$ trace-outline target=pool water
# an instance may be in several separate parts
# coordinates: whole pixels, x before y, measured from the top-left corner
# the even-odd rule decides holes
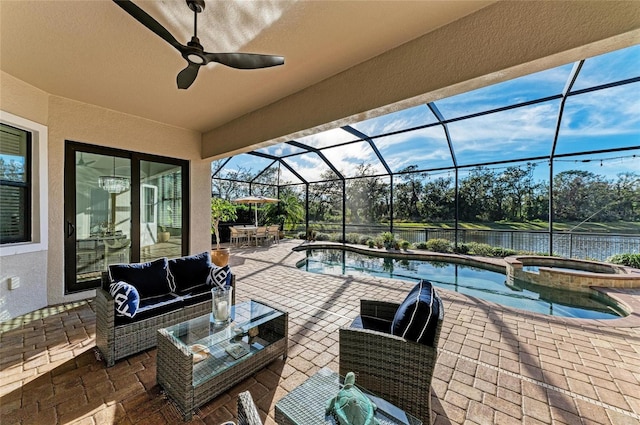
[[[309,272],[325,274],[357,276],[374,276],[412,281],[428,280],[436,286],[506,306],[554,316],[595,319],[613,319],[625,315],[609,298],[594,291],[582,292],[546,287],[519,281],[507,285],[506,274],[475,267],[446,262],[386,258],[362,254],[340,249],[311,249],[306,251],[307,258],[298,263],[298,267]]]

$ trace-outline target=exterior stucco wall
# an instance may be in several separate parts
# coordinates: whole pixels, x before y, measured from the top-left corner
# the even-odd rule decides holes
[[[0,321],[49,305],[93,297],[96,291],[88,291],[64,296],[64,149],[66,140],[190,160],[190,216],[191,220],[189,253],[195,253],[210,249],[210,161],[201,159],[201,133],[174,127],[126,114],[47,94],[3,72],[0,87],[0,109],[48,126],[48,251],[2,257],[0,280]],[[9,291],[5,278],[11,275],[18,275],[22,279],[20,288]]]
[[[0,256],[0,321],[15,317],[43,307],[47,305],[47,249],[45,245],[29,252],[15,253]],[[0,110],[42,125],[46,125],[48,118],[48,94],[11,76],[4,72],[0,72]],[[20,287],[13,289],[9,289],[8,277],[18,277],[20,281]]]

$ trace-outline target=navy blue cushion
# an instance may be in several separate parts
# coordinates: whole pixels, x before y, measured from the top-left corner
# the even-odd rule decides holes
[[[111,283],[109,291],[114,299],[115,309],[117,314],[131,318],[134,317],[138,310],[140,298],[138,292],[134,286],[122,281]]]
[[[372,330],[389,334],[391,330],[391,321],[369,316],[357,316],[349,327],[354,328]]]
[[[409,293],[396,312],[391,328],[391,334],[410,340],[432,346],[438,322],[439,314],[439,305],[435,291],[430,282],[422,279]]]
[[[179,293],[183,301],[185,306],[189,306],[197,304],[203,302],[207,301],[211,302],[212,297],[211,288],[210,286],[206,284],[191,288],[187,291]]]
[[[112,282],[124,281],[134,286],[137,290],[141,299],[149,298],[167,294],[171,292],[171,287],[169,277],[168,263],[166,257],[149,262],[143,263],[109,265],[110,278]]]
[[[232,273],[228,265],[221,267],[215,266],[217,265],[212,265],[211,270],[210,268],[209,276],[207,280],[207,284],[213,287],[217,286],[222,288],[226,287],[230,287],[232,282]]]
[[[137,313],[132,319],[124,316],[116,315],[115,320],[115,325],[118,326],[137,322],[152,318],[156,318],[160,315],[181,309],[184,305],[182,298],[175,295],[175,294],[170,293],[154,297],[141,299]]]
[[[210,253],[207,251],[199,254],[172,259],[168,261],[169,269],[173,283],[173,290],[179,293],[194,287],[201,285],[206,284],[212,264],[210,257]]]

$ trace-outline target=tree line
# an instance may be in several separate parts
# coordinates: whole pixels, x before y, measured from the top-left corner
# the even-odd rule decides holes
[[[309,184],[309,220],[313,222],[338,222],[342,220],[342,195],[345,190],[346,221],[350,224],[388,222],[391,208],[390,195],[392,188],[394,221],[425,223],[455,220],[456,202],[455,181],[453,175],[434,174],[418,171],[416,166],[408,166],[393,177],[393,187],[389,176],[374,176],[371,166],[362,164],[357,167],[354,178],[338,181],[331,172],[319,176],[320,182]],[[479,166],[460,176],[458,184],[458,208],[459,220],[473,222],[493,222],[500,221],[523,222],[539,220],[548,221],[550,184],[548,180],[534,180],[535,164],[529,163],[523,166],[513,166],[497,169]],[[578,221],[587,220],[601,222],[624,221],[640,221],[640,175],[632,172],[619,173],[614,179],[584,170],[569,170],[555,174],[553,180],[553,221]],[[272,171],[268,170],[252,184],[252,194],[275,196],[273,182],[277,181]],[[248,185],[220,180],[215,191],[224,192],[229,196],[238,190],[247,193]],[[303,206],[305,191],[303,185],[280,187],[280,193],[298,198]],[[249,177],[239,170],[234,177],[238,180]]]

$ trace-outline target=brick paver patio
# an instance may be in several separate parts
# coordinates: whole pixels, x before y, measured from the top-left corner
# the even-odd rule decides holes
[[[446,310],[432,392],[432,402],[436,424],[640,424],[640,307],[628,318],[605,321],[565,319],[518,311],[439,288]],[[108,369],[94,357],[95,316],[90,303],[80,302],[45,309],[1,324],[0,347],[0,421],[1,425],[22,424],[178,424],[183,422],[174,407],[163,395],[155,379],[155,348],[126,359]],[[274,405],[280,398],[322,367],[338,368],[338,328],[347,325],[356,316],[360,298],[368,298],[401,301],[411,287],[410,283],[378,278],[344,277],[310,274],[295,268],[296,262],[304,258],[304,253],[291,251],[301,241],[286,241],[268,248],[234,248],[231,265],[237,276],[237,300],[255,298],[289,311],[290,350],[286,362],[279,360],[201,408],[190,423],[214,425],[236,417],[236,394],[247,389],[251,391],[266,424],[273,424]],[[622,298],[637,307],[640,291],[620,291]]]

